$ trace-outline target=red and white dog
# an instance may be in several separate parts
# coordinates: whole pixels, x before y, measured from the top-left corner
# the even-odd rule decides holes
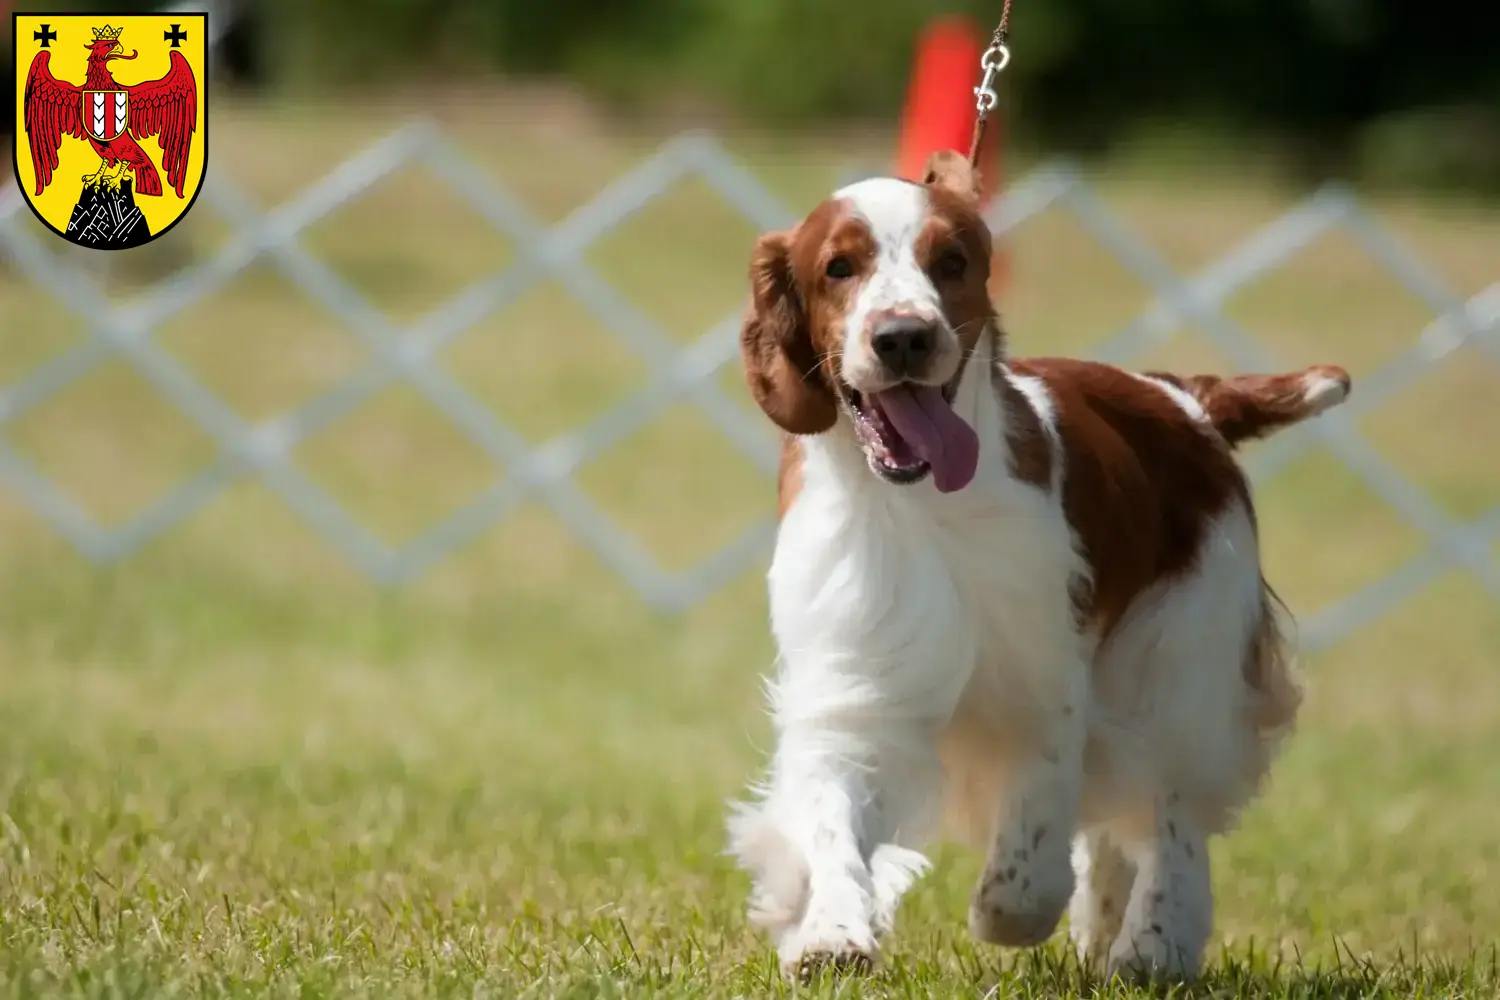
[[[1096,970],[1182,978],[1198,972],[1213,920],[1207,838],[1226,829],[1257,790],[1302,701],[1261,569],[1252,495],[1231,450],[1237,443],[1309,417],[1347,398],[1349,376],[1333,366],[1280,375],[1182,379],[1075,360],[1011,358],[986,290],[992,238],[980,215],[975,175],[961,155],[935,154],[925,180],[869,179],[835,192],[792,230],[761,236],[751,266],[753,305],[742,332],[743,365],[757,404],[786,433],[779,483],[780,528],[769,578],[771,620],[780,662],[768,692],[778,739],[768,779],[730,818],[731,849],[754,880],[751,919],[774,934],[784,971],[793,977],[824,964],[868,966],[903,894],[929,864],[918,848],[945,825],[983,846],[988,859],[970,900],[969,927],[979,940],[1030,947],[1050,937],[1066,909],[1079,955]]]

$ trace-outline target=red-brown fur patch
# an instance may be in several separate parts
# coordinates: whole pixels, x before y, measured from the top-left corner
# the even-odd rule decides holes
[[[1009,367],[1017,374],[1035,376],[1045,383],[1053,400],[1056,424],[1064,450],[1063,506],[1094,575],[1084,613],[1102,634],[1107,634],[1136,597],[1157,582],[1180,575],[1192,566],[1210,522],[1235,499],[1249,501],[1245,479],[1224,443],[1208,433],[1164,391],[1112,366],[1071,359],[1037,358],[1012,360]]]

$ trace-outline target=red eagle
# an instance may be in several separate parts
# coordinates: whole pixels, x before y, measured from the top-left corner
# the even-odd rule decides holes
[[[31,64],[24,94],[24,122],[34,168],[37,196],[47,187],[59,162],[58,151],[65,136],[89,141],[102,161],[98,171],[84,178],[86,184],[117,186],[127,172],[133,175],[136,195],[160,196],[164,191],[158,171],[137,141],[156,136],[163,151],[162,165],[179,199],[183,197],[190,149],[197,122],[197,84],[190,63],[175,49],[170,52],[170,68],[162,78],[129,86],[116,83],[107,64],[115,59],[134,60],[139,52],[124,55],[119,36],[123,29],[94,28],[94,41],[90,44],[86,79],[82,86],[56,79],[50,72],[50,52],[40,51]]]

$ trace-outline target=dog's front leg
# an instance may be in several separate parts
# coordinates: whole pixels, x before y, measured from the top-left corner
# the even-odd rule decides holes
[[[831,725],[801,721],[781,731],[764,800],[737,820],[739,843],[774,845],[770,851],[737,851],[758,876],[756,910],[775,935],[782,969],[788,976],[802,977],[824,965],[859,968],[873,964],[877,946],[874,922],[877,899],[869,859],[869,843],[876,811],[872,749],[856,734]]]
[[[784,973],[800,979],[819,967],[864,968],[875,963],[879,937],[890,930],[900,897],[928,867],[925,857],[896,841],[917,827],[921,788],[937,786],[936,757],[917,752],[932,745],[931,727],[881,714],[867,716],[841,697],[823,700],[798,683],[797,671],[788,671],[775,689],[777,742],[769,778],[756,802],[741,807],[731,821],[731,848],[755,881],[750,918],[773,933]],[[825,673],[817,685],[827,697],[831,678]]]
[[[1055,930],[1073,894],[1075,877],[1071,862],[1071,843],[1077,827],[1086,731],[1082,698],[1071,697],[1058,703],[1017,746],[1006,772],[986,864],[972,896],[969,919],[971,933],[981,941],[1013,947],[1028,947],[1043,942]]]
[[[1123,845],[1138,870],[1122,920],[1122,928],[1108,956],[1108,972],[1133,974],[1146,979],[1173,980],[1197,975],[1212,928],[1213,897],[1207,839],[1177,793],[1167,793],[1155,801],[1151,825]]]

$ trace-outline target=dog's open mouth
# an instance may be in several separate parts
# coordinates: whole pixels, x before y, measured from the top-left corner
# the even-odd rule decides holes
[[[872,470],[891,483],[904,484],[919,483],[930,471],[939,492],[954,492],[970,483],[977,469],[979,448],[977,433],[951,408],[957,384],[940,387],[904,383],[877,393],[864,394],[841,382],[842,395]]]

